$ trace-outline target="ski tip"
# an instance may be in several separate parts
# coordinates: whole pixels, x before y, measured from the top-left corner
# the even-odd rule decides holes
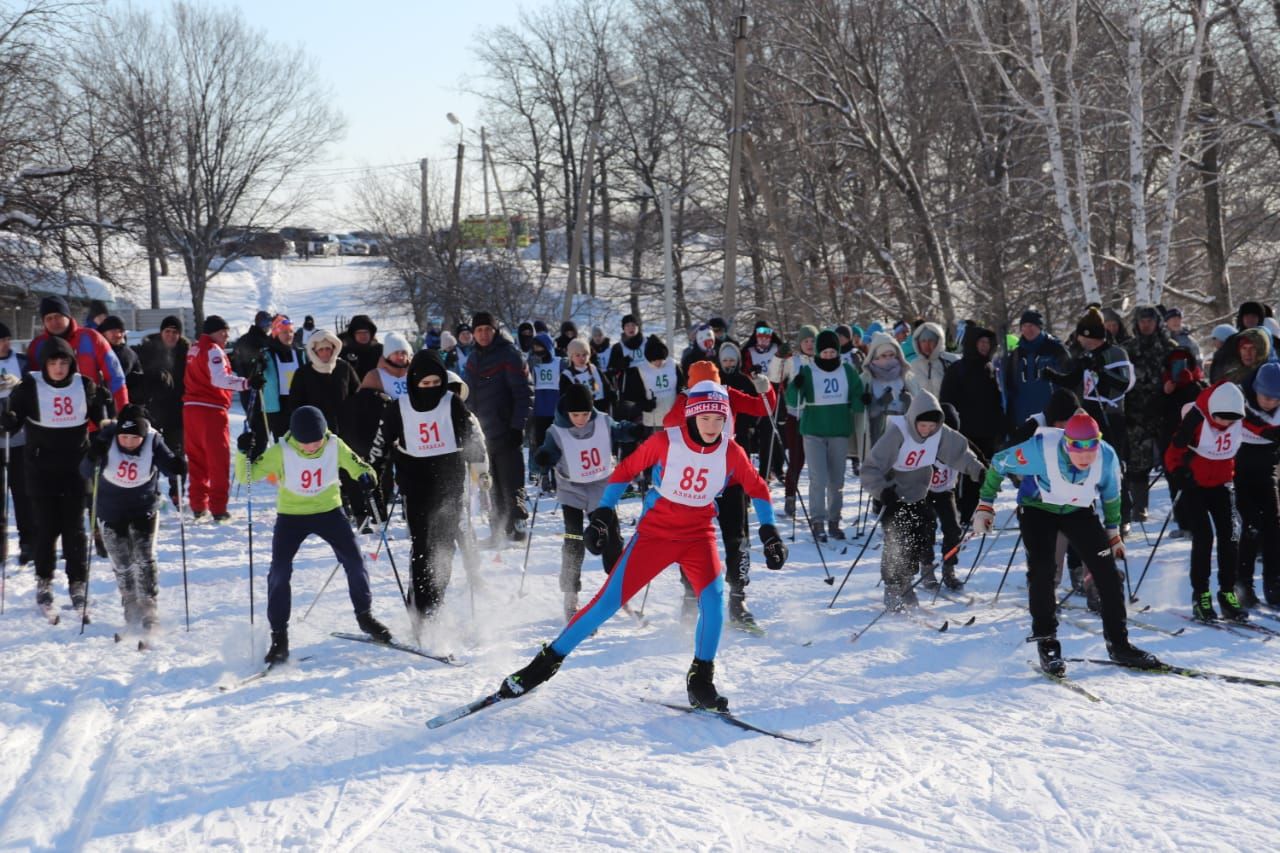
[[[976,621],[976,615],[971,617],[967,621],[963,623],[963,627],[972,626]]]

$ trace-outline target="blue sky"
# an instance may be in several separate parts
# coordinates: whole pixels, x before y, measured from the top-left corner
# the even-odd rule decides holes
[[[479,100],[463,91],[464,81],[478,70],[472,49],[476,34],[487,27],[517,24],[520,10],[543,8],[550,0],[466,0],[462,2],[369,0],[339,3],[328,0],[264,0],[225,3],[239,9],[249,24],[275,42],[301,46],[315,62],[323,83],[331,88],[336,102],[348,121],[345,138],[330,149],[324,168],[344,168],[416,161],[425,156],[451,172],[452,165],[440,162],[454,156],[458,130],[447,122],[445,113],[454,112],[468,128],[478,129]],[[326,179],[332,186],[334,200],[325,206],[332,214],[331,222],[322,211],[314,217],[317,226],[350,227],[356,224],[340,220],[345,188],[338,180],[352,180],[357,173]],[[169,0],[133,0],[135,7],[163,12]],[[467,171],[479,183],[479,145],[472,138],[467,157],[475,151],[477,158]]]

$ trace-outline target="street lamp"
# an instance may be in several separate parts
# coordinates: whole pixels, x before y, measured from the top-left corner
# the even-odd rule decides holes
[[[452,212],[451,244],[455,257],[455,261],[460,242],[460,196],[462,185],[463,167],[465,151],[465,145],[463,137],[464,126],[454,113],[450,112],[445,116],[449,122],[459,128],[459,134],[457,146],[454,194]]]

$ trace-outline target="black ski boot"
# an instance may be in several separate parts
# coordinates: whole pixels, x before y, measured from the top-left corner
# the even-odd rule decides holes
[[[36,601],[38,606],[42,608],[51,608],[53,603],[52,579],[38,578],[36,589]]]
[[[822,522],[814,522],[811,526],[811,533],[816,543],[821,544],[827,544],[828,538]]]
[[[958,578],[955,565],[951,564],[944,564],[942,575],[942,582],[948,590],[955,591],[963,589],[965,582]]]
[[[927,590],[933,591],[939,589],[939,583],[936,573],[936,567],[934,563],[922,564],[920,571],[922,578],[920,585]]]
[[[374,617],[369,610],[356,615],[359,628],[366,633],[375,641],[381,643],[390,643],[393,639],[390,630]]]
[[[87,585],[83,582],[69,583],[69,594],[73,609],[81,612],[85,612],[87,597]]]
[[[1142,669],[1155,669],[1164,665],[1155,655],[1134,646],[1126,638],[1113,642],[1108,639],[1106,646],[1109,658],[1120,665]]]
[[[729,602],[728,613],[730,621],[745,627],[753,628],[757,627],[753,614],[745,607],[745,593],[731,591],[729,595]]]
[[[1233,622],[1247,622],[1250,614],[1242,606],[1234,591],[1219,590],[1217,597],[1222,613],[1222,618]]]
[[[833,540],[844,541],[846,540],[846,536],[840,527],[838,521],[828,521],[828,532],[829,538]]]
[[[1083,580],[1084,593],[1086,597],[1086,603],[1089,610],[1095,613],[1101,613],[1101,597],[1091,573],[1086,573]]]
[[[787,495],[784,499],[784,515],[789,518],[794,518],[796,510],[796,499],[795,495]]]
[[[549,645],[544,645],[537,655],[525,667],[510,675],[501,683],[498,693],[505,698],[517,697],[537,687],[555,675],[564,659],[562,655],[557,654]]]
[[[271,645],[264,659],[266,664],[277,664],[286,662],[289,658],[289,643],[287,629],[271,632]]]
[[[715,711],[728,711],[728,700],[719,694],[714,685],[714,662],[695,658],[688,672],[686,681],[688,698],[691,706]]]
[[[884,603],[888,612],[899,613],[918,606],[918,600],[913,588],[908,584],[896,582],[885,582]]]
[[[1236,584],[1235,592],[1241,607],[1248,609],[1256,608],[1261,602],[1255,590],[1254,584],[1251,579],[1247,582],[1241,581]]]
[[[1037,644],[1041,669],[1051,676],[1062,677],[1066,675],[1066,663],[1062,656],[1061,646],[1059,641],[1054,637],[1038,639]]]

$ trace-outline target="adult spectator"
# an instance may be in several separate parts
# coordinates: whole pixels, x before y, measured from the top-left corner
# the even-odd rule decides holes
[[[562,358],[567,357],[567,349],[569,342],[578,337],[578,330],[574,321],[563,321],[560,327],[560,335],[555,339],[556,355]],[[475,324],[473,321],[473,333]]]
[[[1255,370],[1269,360],[1272,347],[1272,336],[1262,327],[1248,327],[1228,338],[1215,355],[1210,370],[1210,382],[1215,385],[1224,379],[1236,383],[1242,383]]]
[[[1173,307],[1166,310],[1164,317],[1166,330],[1174,343],[1188,350],[1194,356],[1196,361],[1200,362],[1201,356],[1199,346],[1184,325],[1183,313],[1180,308]]]
[[[295,331],[290,318],[282,313],[273,318],[266,350],[267,354],[265,365],[265,384],[262,390],[262,405],[272,437],[278,441],[288,432],[291,414],[293,409],[289,396],[293,378],[303,362],[303,354],[294,348]],[[259,449],[266,448],[264,440]],[[258,426],[256,421],[253,425],[255,431]]]
[[[627,372],[632,368],[639,367],[646,362],[644,354],[645,339],[638,321],[634,315],[628,314],[622,317],[622,334],[619,341],[609,346],[605,369],[606,377],[611,381],[621,395]]]
[[[478,417],[485,440],[491,474],[490,546],[500,546],[506,540],[517,542],[525,540],[527,513],[525,505],[523,443],[525,426],[532,412],[533,393],[527,366],[518,349],[512,342],[499,335],[496,321],[489,312],[479,312],[473,316],[472,328],[475,336],[475,349],[466,363],[464,378],[470,390],[466,405]]]
[[[294,409],[304,406],[313,406],[321,411],[327,423],[336,427],[341,422],[342,412],[347,400],[354,396],[360,385],[354,369],[349,363],[340,358],[343,344],[340,338],[328,330],[316,329],[310,337],[306,349],[306,362],[293,375],[289,393],[289,402]]]
[[[1261,326],[1267,314],[1265,307],[1258,301],[1245,301],[1239,307],[1236,319],[1236,329],[1240,331]]]
[[[211,512],[214,521],[225,522],[231,517],[226,509],[229,489],[230,447],[228,414],[234,391],[248,392],[250,388],[260,390],[266,380],[259,371],[246,378],[235,375],[224,350],[229,334],[228,324],[216,314],[205,318],[200,338],[188,354],[183,402],[183,417],[189,481],[189,504],[195,521],[208,521]]]
[[[313,315],[306,315],[302,326],[295,336],[295,347],[305,352],[307,343],[317,330]]]
[[[794,405],[783,405],[778,407],[786,410],[784,423],[782,438],[786,460],[786,470],[784,482],[784,513],[789,517],[794,517],[800,475],[805,463],[805,453],[803,439],[799,426],[804,404],[802,399],[797,399]],[[812,325],[802,325],[796,336],[796,352],[781,347],[771,362],[767,377],[773,387],[785,390],[800,373],[802,368],[813,364],[818,329]]]
[[[340,356],[352,366],[358,377],[363,378],[368,372],[376,367],[382,355],[382,344],[376,339],[377,327],[367,315],[361,314],[353,316],[348,325],[347,330],[339,336],[343,345]]]
[[[960,430],[985,462],[992,458],[1006,430],[1003,402],[993,359],[996,352],[996,333],[974,325],[968,325],[963,340],[963,355],[947,368],[940,390],[940,402],[952,405],[957,413]],[[959,516],[963,519],[970,519],[978,501],[979,488],[966,478],[961,478],[958,497]]]
[[[737,345],[737,342],[728,335],[729,327],[727,322],[722,318],[718,316],[713,316],[707,321],[714,334],[715,338],[715,345],[714,352],[718,353],[720,346],[724,343],[729,342]],[[713,361],[717,358],[713,355]]]
[[[535,334],[532,322],[526,321],[519,324],[517,331],[517,344],[522,352],[526,357],[531,353]]]
[[[382,345],[382,356],[374,369],[367,372],[361,380],[360,387],[374,389],[388,396],[393,400],[397,400],[408,391],[408,380],[407,376],[413,353],[412,347],[404,336],[392,331],[386,337]]]
[[[446,369],[450,370],[459,375],[465,371],[466,362],[474,351],[475,345],[473,331],[470,324],[463,322],[456,326],[454,334],[456,338],[455,356],[452,363],[446,361]]]
[[[105,339],[96,331],[78,326],[72,317],[67,301],[58,295],[42,298],[39,308],[44,330],[27,345],[28,371],[40,371],[43,367],[43,355],[46,345],[55,337],[67,342],[75,356],[78,373],[111,393],[115,411],[121,410],[129,401],[128,389],[120,362]]]
[[[1109,308],[1100,309],[1104,319],[1104,327],[1111,340],[1116,344],[1122,347],[1127,344],[1131,337],[1122,317],[1114,308]]]
[[[5,454],[0,459],[0,463],[6,470],[4,479],[13,498],[14,513],[19,539],[19,552],[18,563],[22,565],[31,562],[34,557],[34,549],[36,525],[25,483],[25,430],[21,429],[9,437]],[[8,408],[10,396],[27,374],[27,357],[13,349],[11,333],[7,325],[0,323],[0,412]],[[6,561],[8,554],[7,513],[3,509],[6,496],[0,492],[0,562]]]
[[[1028,308],[1020,317],[1020,333],[1016,346],[1004,358],[1001,373],[1010,432],[1035,415],[1041,413],[1048,402],[1053,386],[1044,374],[1045,369],[1065,370],[1069,356],[1064,346],[1055,338],[1043,331],[1043,316],[1037,311]]]
[[[130,399],[135,401],[140,400],[143,394],[143,374],[137,354],[127,345],[125,326],[121,317],[114,315],[107,315],[98,325],[98,331],[107,342],[120,364],[125,377],[126,386]]]
[[[253,325],[235,341],[231,354],[231,366],[234,372],[245,378],[259,370],[259,363],[270,342],[270,332],[273,316],[270,312],[261,309],[255,313]],[[242,396],[242,404],[247,401]]]
[[[1128,458],[1122,459],[1132,501],[1131,517],[1138,521],[1146,521],[1151,470],[1161,462],[1164,446],[1162,439],[1165,433],[1164,402],[1164,375],[1169,354],[1179,346],[1165,331],[1158,308],[1143,305],[1136,311],[1135,334],[1124,347],[1133,370],[1133,385],[1126,397],[1128,441]]]
[[[183,326],[180,317],[169,315],[161,321],[160,331],[144,338],[138,349],[138,357],[143,376],[141,402],[147,408],[152,426],[159,431],[166,445],[176,454],[184,454],[183,405],[186,363],[191,342],[183,336]],[[170,478],[170,498],[176,502],[178,487],[177,478]]]
[[[910,336],[911,348],[914,354],[908,357],[908,363],[919,387],[939,398],[944,375],[948,366],[958,360],[956,355],[945,350],[945,332],[940,325],[930,322],[925,322],[913,329]]]
[[[90,306],[87,312],[84,327],[90,329],[101,332],[101,324],[109,314],[109,310],[104,301],[95,299],[90,302]]]

